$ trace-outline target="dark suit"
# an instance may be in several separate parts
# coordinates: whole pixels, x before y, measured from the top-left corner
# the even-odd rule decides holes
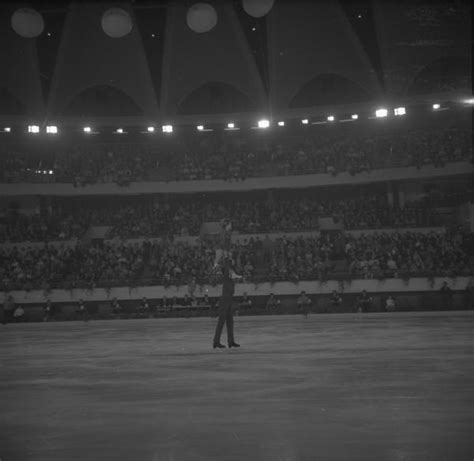
[[[234,283],[231,277],[230,269],[230,265],[227,261],[224,266],[223,271],[223,282],[222,295],[219,301],[218,319],[214,339],[214,345],[220,343],[220,339],[224,323],[226,323],[227,329],[227,337],[229,345],[234,343],[233,320],[233,310],[232,305],[234,290]]]

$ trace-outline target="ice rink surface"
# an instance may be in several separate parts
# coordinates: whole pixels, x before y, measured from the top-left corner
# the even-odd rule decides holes
[[[431,312],[423,313],[311,315],[306,319],[300,316],[236,317],[236,340],[243,346],[238,350],[213,351],[211,345],[216,318],[130,320],[0,325],[0,461],[162,461],[212,460],[435,461],[473,461],[474,455],[474,312]]]

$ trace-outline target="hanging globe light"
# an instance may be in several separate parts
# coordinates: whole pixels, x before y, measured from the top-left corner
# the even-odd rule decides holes
[[[246,13],[253,17],[258,18],[262,17],[269,13],[274,4],[274,0],[243,0],[243,7]]]
[[[207,3],[197,3],[188,9],[186,18],[187,24],[190,29],[197,33],[203,33],[208,32],[216,26],[217,22],[217,15],[216,11],[213,6]]]
[[[132,21],[130,16],[128,12],[120,8],[111,8],[104,12],[101,22],[102,28],[105,34],[112,38],[119,38],[123,37],[127,35],[131,32],[132,28]]]
[[[20,8],[15,11],[12,16],[11,21],[11,25],[13,29],[16,33],[22,37],[27,38],[34,38],[39,36],[43,32],[44,28],[44,21],[42,15],[37,11],[33,9],[29,8]]]

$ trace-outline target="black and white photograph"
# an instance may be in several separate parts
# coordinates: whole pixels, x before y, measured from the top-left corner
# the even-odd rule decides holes
[[[474,163],[472,137],[472,4],[467,0],[118,0],[3,1],[0,5],[0,461],[474,461]]]

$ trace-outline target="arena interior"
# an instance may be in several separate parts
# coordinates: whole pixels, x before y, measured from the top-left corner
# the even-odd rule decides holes
[[[467,0],[210,0],[206,2],[137,0],[129,2],[41,2],[0,4],[0,461],[185,461],[189,460],[470,461],[474,459],[474,221],[472,127],[472,6]],[[214,334],[227,300],[236,335],[221,350]],[[226,279],[235,292],[225,296]]]

